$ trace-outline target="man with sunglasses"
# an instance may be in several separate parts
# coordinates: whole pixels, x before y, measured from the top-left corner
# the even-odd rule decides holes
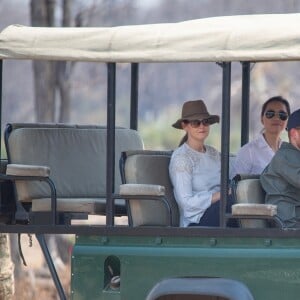
[[[289,140],[289,143],[283,142],[280,148],[276,153],[270,163],[263,172],[260,177],[261,183],[263,188],[266,192],[266,196],[265,200],[267,204],[273,204],[277,205],[277,213],[284,223],[287,228],[291,228],[300,227],[300,108],[298,110],[292,113],[288,119],[287,128]]]

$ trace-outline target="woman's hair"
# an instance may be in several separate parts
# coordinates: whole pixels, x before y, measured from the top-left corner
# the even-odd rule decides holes
[[[288,101],[281,96],[275,96],[273,97],[272,97],[265,102],[262,107],[261,114],[261,116],[262,118],[266,111],[266,109],[268,104],[272,102],[279,102],[283,104],[284,105],[285,105],[288,115],[289,117],[290,113],[290,105]]]
[[[180,141],[179,145],[177,146],[180,146],[184,144],[188,139],[188,134],[186,133]]]

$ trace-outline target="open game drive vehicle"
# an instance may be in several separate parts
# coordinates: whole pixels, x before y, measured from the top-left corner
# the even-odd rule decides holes
[[[240,64],[242,85],[241,106],[241,144],[248,142],[249,114],[250,66],[254,63],[294,61],[300,63],[300,14],[277,15],[251,15],[209,18],[169,24],[138,25],[107,28],[38,28],[12,25],[0,32],[0,57],[1,77],[8,59],[82,61],[107,65],[107,124],[76,125],[72,124],[7,124],[4,135],[7,158],[2,160],[1,186],[1,220],[0,231],[4,233],[35,233],[46,258],[60,298],[66,298],[44,239],[44,234],[76,234],[76,241],[72,254],[71,287],[71,300],[97,299],[114,300],[158,300],[180,299],[233,300],[298,299],[300,294],[300,230],[283,228],[275,208],[263,205],[264,199],[258,179],[240,177],[233,186],[237,203],[248,203],[248,209],[230,214],[225,213],[229,176],[230,148],[231,64]],[[205,62],[218,63],[223,79],[220,87],[222,91],[221,138],[221,191],[220,228],[199,227],[179,228],[179,214],[168,172],[171,151],[157,151],[144,149],[142,140],[138,132],[138,81],[140,64],[167,62],[178,63],[187,62],[194,63]],[[131,95],[128,104],[131,108],[129,129],[116,127],[116,65],[131,63]],[[106,215],[106,225],[74,225],[72,220],[86,219],[89,215]],[[128,215],[128,225],[114,225],[115,216]],[[229,228],[224,225],[229,218],[240,220],[240,228]],[[261,203],[261,211],[251,209]]]

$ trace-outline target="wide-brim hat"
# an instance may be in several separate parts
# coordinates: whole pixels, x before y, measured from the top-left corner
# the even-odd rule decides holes
[[[176,121],[172,126],[175,128],[179,129],[183,129],[182,126],[182,121],[201,120],[205,119],[209,120],[209,124],[211,124],[218,123],[220,119],[218,115],[212,115],[208,113],[205,103],[201,100],[194,100],[192,101],[188,101],[183,104],[181,118]]]

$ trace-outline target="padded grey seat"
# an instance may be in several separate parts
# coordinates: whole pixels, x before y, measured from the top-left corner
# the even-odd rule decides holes
[[[106,196],[106,128],[101,126],[54,124],[8,124],[5,136],[8,159],[7,174],[15,176],[49,176],[55,185],[57,196],[57,211],[62,212],[84,212],[88,214],[105,214]],[[51,211],[51,202],[49,188],[44,182],[23,180],[17,180],[16,185],[17,200],[32,207],[31,212]],[[143,143],[136,130],[117,128],[115,134],[115,192],[118,193],[121,180],[118,165],[121,152],[134,149],[143,149]],[[116,215],[126,215],[125,200],[115,200]]]
[[[241,175],[237,175],[234,180],[235,184],[234,183],[233,193],[235,200],[236,204],[232,205],[232,215],[235,216],[246,217],[250,218],[241,218],[240,221],[242,227],[249,228],[261,228],[268,227],[267,219],[272,219],[281,225],[280,220],[276,217],[277,213],[277,206],[275,205],[265,204],[265,192],[262,187],[260,182],[259,175],[250,175],[245,174]]]
[[[169,164],[171,156],[171,151],[157,151],[144,150],[140,151],[130,151],[123,153],[121,163],[121,171],[123,184],[120,189],[120,194],[128,199],[130,217],[129,222],[131,226],[179,226],[179,213],[177,203],[173,194],[173,188],[169,176]]]

